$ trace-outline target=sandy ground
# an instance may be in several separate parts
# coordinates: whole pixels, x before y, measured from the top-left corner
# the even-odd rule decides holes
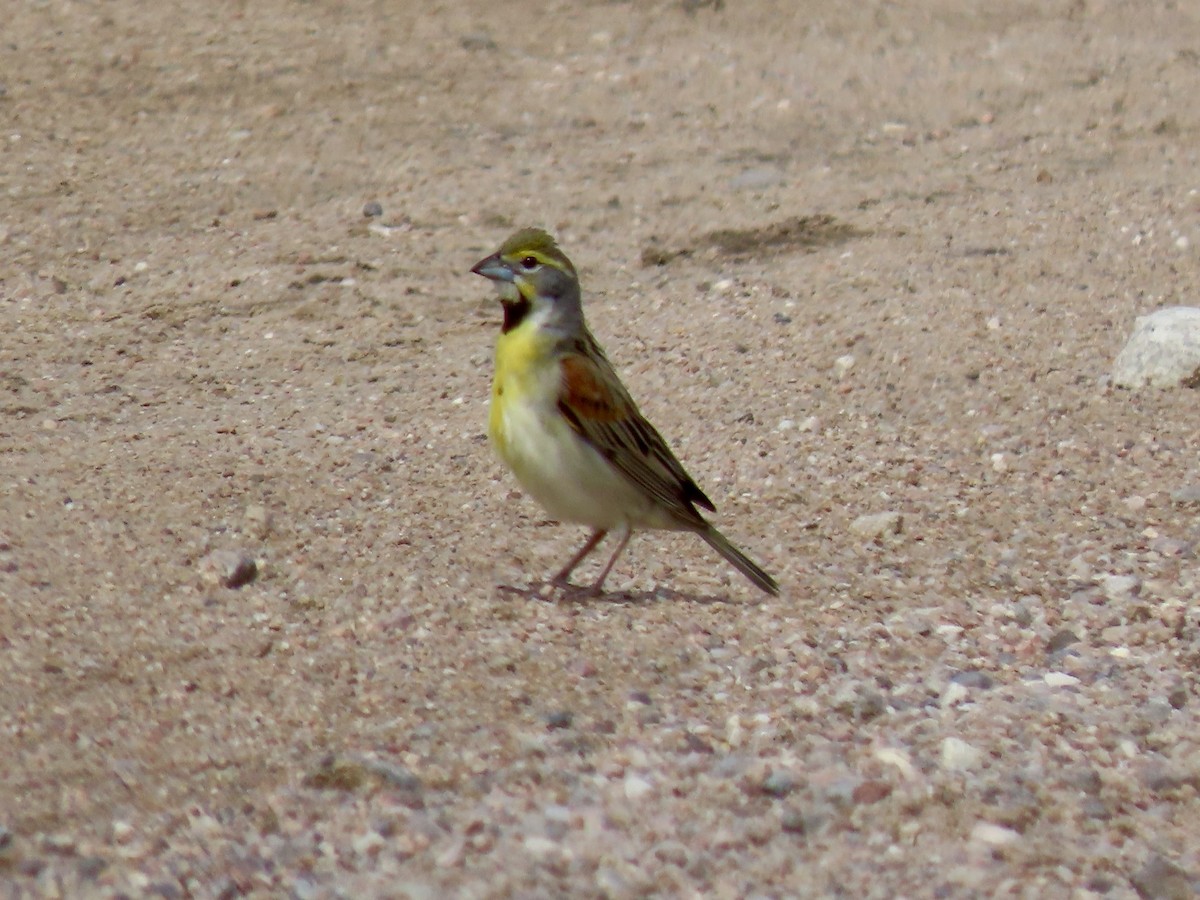
[[[1200,884],[1200,609],[1197,592],[1200,419],[1193,390],[1132,394],[1108,387],[1110,365],[1139,313],[1199,301],[1200,12],[1192,3],[1072,1],[408,3],[21,2],[7,8],[0,43],[0,815],[0,882],[10,896],[552,897],[557,896],[1186,897]],[[483,435],[497,306],[486,283],[466,271],[518,225],[550,227],[582,271],[591,324],[640,404],[720,508],[719,525],[782,582],[782,597],[765,599],[694,537],[650,534],[636,540],[599,601],[539,596],[535,586],[583,541],[583,529],[548,523],[491,455]],[[257,578],[236,589],[218,580],[239,557],[256,561]]]

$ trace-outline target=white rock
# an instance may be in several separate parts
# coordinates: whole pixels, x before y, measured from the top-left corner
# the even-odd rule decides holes
[[[627,775],[624,781],[624,794],[627,799],[633,801],[639,800],[650,794],[653,789],[652,785],[649,781],[642,777],[632,773]]]
[[[1133,575],[1108,575],[1101,579],[1102,590],[1107,599],[1114,602],[1128,601],[1137,594],[1140,587],[1140,579]]]
[[[880,747],[874,751],[874,755],[877,760],[885,764],[889,764],[896,767],[904,778],[911,781],[918,777],[918,773],[909,756],[905,751],[894,747]]]
[[[1052,687],[1067,687],[1076,685],[1081,682],[1078,678],[1067,673],[1059,672],[1050,672],[1045,674],[1043,680],[1046,685]]]
[[[1200,368],[1200,309],[1188,307],[1170,307],[1137,318],[1132,334],[1115,361],[1112,376],[1113,384],[1119,387],[1135,389],[1145,387],[1175,387],[1194,376]]]
[[[983,757],[982,751],[967,742],[955,737],[947,737],[942,741],[941,750],[941,764],[943,769],[956,772],[963,772],[973,770],[981,764]]]
[[[950,682],[940,697],[940,705],[944,708],[948,708],[959,702],[966,700],[969,696],[969,689],[963,685],[956,682]]]
[[[978,822],[971,830],[971,840],[993,846],[1005,846],[1013,844],[1020,840],[1020,834],[1012,829],[992,823]]]
[[[864,515],[857,518],[850,524],[849,529],[852,533],[863,538],[876,539],[900,533],[903,525],[903,517],[901,513],[893,511]]]
[[[546,856],[556,853],[560,850],[561,845],[557,842],[541,836],[532,835],[525,837],[523,843],[526,850],[531,854],[537,856]]]

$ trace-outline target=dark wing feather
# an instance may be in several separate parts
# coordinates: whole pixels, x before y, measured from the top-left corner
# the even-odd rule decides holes
[[[706,524],[694,505],[713,511],[715,507],[681,465],[658,432],[641,414],[593,339],[585,343],[581,342],[561,358],[562,383],[558,407],[574,430],[594,447],[621,472],[684,523],[699,527]]]

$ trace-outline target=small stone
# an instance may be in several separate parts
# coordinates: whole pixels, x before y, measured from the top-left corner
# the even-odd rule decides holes
[[[476,32],[463,35],[460,39],[460,46],[469,51],[475,52],[482,51],[494,51],[499,47],[490,34],[483,32]]]
[[[1135,575],[1109,575],[1101,578],[1101,588],[1106,598],[1113,602],[1127,602],[1137,595],[1141,586],[1141,580]]]
[[[884,712],[887,707],[885,699],[876,691],[853,684],[848,684],[838,691],[831,701],[832,708],[840,713],[860,722],[865,722],[875,718]]]
[[[965,700],[970,696],[969,689],[962,684],[956,681],[951,681],[941,695],[939,702],[942,708],[949,708],[960,702]]]
[[[1115,360],[1111,381],[1118,387],[1134,389],[1146,387],[1171,388],[1190,384],[1200,370],[1200,309],[1185,307],[1170,307],[1137,318],[1130,338]]]
[[[796,779],[789,773],[775,770],[764,779],[761,786],[762,792],[773,797],[782,798],[793,792],[797,785]]]
[[[564,710],[552,712],[546,716],[546,720],[547,728],[553,730],[570,728],[573,723],[574,718],[574,714],[569,711]]]
[[[880,513],[863,515],[858,517],[850,524],[849,529],[852,534],[867,539],[875,540],[902,533],[903,517],[901,513],[893,511]]]
[[[1177,504],[1200,504],[1200,485],[1187,485],[1177,489],[1171,493],[1171,501]]]
[[[464,858],[465,842],[463,836],[459,836],[449,842],[449,844],[438,853],[435,858],[435,864],[441,868],[452,868],[458,866]]]
[[[1068,687],[1080,684],[1080,679],[1067,673],[1059,672],[1051,672],[1046,674],[1043,678],[1044,683],[1048,686],[1053,687]]]
[[[889,796],[893,790],[892,785],[887,782],[879,780],[868,780],[855,787],[852,793],[852,799],[856,805],[869,805],[880,801]]]
[[[541,836],[532,835],[526,837],[523,842],[525,849],[533,855],[538,856],[545,856],[556,853],[560,850],[561,845],[557,842]]]
[[[1160,856],[1155,856],[1129,878],[1139,897],[1145,900],[1185,900],[1196,896],[1192,877],[1182,868]]]
[[[855,364],[855,357],[852,355],[843,355],[834,360],[834,369],[836,374],[839,379],[844,378],[846,375]]]
[[[985,672],[978,670],[965,670],[954,674],[949,681],[967,688],[984,690],[988,690],[992,688],[994,684],[992,677]]]
[[[363,217],[372,218],[382,216],[383,211],[382,204],[377,201],[368,201],[364,206],[362,211]]]
[[[1172,689],[1167,695],[1167,699],[1172,708],[1177,710],[1181,709],[1186,705],[1189,695],[1187,688],[1183,684]]]
[[[1069,629],[1062,629],[1052,636],[1047,643],[1047,654],[1054,654],[1079,641],[1079,636]]]
[[[943,740],[941,748],[941,764],[943,769],[954,772],[965,772],[978,768],[982,762],[983,754],[980,750],[967,742],[955,737],[948,737]]]
[[[274,526],[273,517],[269,510],[262,504],[252,503],[247,506],[244,515],[244,519],[246,532],[258,539],[263,539],[269,535]]]
[[[971,840],[995,847],[1009,846],[1020,841],[1021,837],[1017,831],[1000,825],[984,822],[978,822],[971,830]]]
[[[216,550],[204,557],[199,564],[202,577],[207,581],[229,588],[239,588],[255,580],[258,574],[257,563],[253,556],[243,551],[233,550]]]
[[[627,800],[636,801],[642,799],[651,793],[653,789],[653,785],[646,779],[636,774],[630,773],[625,778],[623,788],[624,794]]]
[[[881,747],[874,752],[875,758],[882,763],[894,766],[906,780],[912,781],[919,777],[919,773],[906,752],[898,748],[892,747]]]
[[[800,810],[793,808],[788,808],[783,811],[780,821],[780,826],[783,831],[791,834],[802,835],[808,831],[809,823],[807,818]]]

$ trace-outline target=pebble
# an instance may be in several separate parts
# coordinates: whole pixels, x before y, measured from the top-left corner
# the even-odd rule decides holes
[[[983,759],[982,751],[965,741],[955,737],[947,737],[942,741],[941,750],[941,764],[943,769],[953,772],[964,772],[973,770],[979,767]]]
[[[957,703],[967,699],[970,695],[968,687],[956,681],[952,681],[942,693],[939,701],[941,708],[949,708]]]
[[[761,786],[762,792],[773,797],[782,798],[793,792],[797,786],[796,780],[790,773],[779,771],[773,771],[763,781]]]
[[[1052,687],[1068,687],[1080,684],[1080,679],[1067,673],[1059,672],[1051,672],[1044,675],[1043,680],[1046,685]]]
[[[918,773],[909,756],[905,751],[892,747],[881,747],[874,752],[874,756],[879,762],[893,766],[897,769],[906,780],[914,780],[918,777]]]
[[[462,35],[460,38],[460,45],[465,49],[472,52],[487,51],[493,51],[497,49],[498,45],[491,35],[486,32],[475,32]]]
[[[262,504],[254,503],[247,505],[244,514],[244,522],[247,533],[260,540],[268,536],[274,527],[273,517],[269,510]]]
[[[861,515],[851,522],[849,529],[852,534],[868,539],[878,539],[901,533],[903,525],[903,517],[901,513],[894,511]]]
[[[994,686],[994,679],[985,672],[978,670],[966,670],[958,672],[951,676],[951,683],[974,689],[989,690]]]
[[[564,710],[552,712],[546,716],[546,722],[547,728],[553,730],[570,728],[574,720],[574,713]]]
[[[1150,900],[1185,900],[1196,897],[1192,878],[1184,869],[1160,856],[1156,855],[1130,877],[1130,881],[1140,897]]]
[[[869,805],[880,801],[891,795],[893,789],[892,785],[887,782],[879,780],[868,780],[858,785],[852,792],[852,798],[857,805]]]
[[[843,355],[834,360],[834,369],[836,374],[839,379],[844,378],[849,371],[855,364],[855,357],[852,355]]]
[[[1079,636],[1069,629],[1062,629],[1052,636],[1047,643],[1047,654],[1054,654],[1079,641]]]
[[[1140,591],[1141,581],[1137,576],[1129,575],[1109,575],[1101,578],[1101,588],[1106,598],[1113,602],[1128,602]]]
[[[1172,501],[1177,504],[1200,504],[1200,484],[1196,485],[1189,485],[1183,486],[1173,491],[1170,496]]]
[[[1148,387],[1171,388],[1189,383],[1200,369],[1200,309],[1188,307],[1170,307],[1137,318],[1131,336],[1116,358],[1112,374],[1112,383],[1118,387],[1132,389]]]
[[[525,837],[523,842],[525,849],[533,855],[538,856],[546,856],[559,851],[561,845],[557,842],[545,837],[534,835]]]
[[[870,721],[884,712],[888,706],[882,695],[872,689],[853,684],[848,684],[838,691],[831,701],[832,708],[840,713],[860,722]]]
[[[628,800],[635,801],[642,799],[651,793],[653,789],[653,785],[646,779],[636,774],[630,773],[625,777],[623,788],[624,795]]]
[[[372,218],[382,216],[383,210],[381,203],[377,201],[369,201],[364,206],[362,211],[363,217]]]
[[[258,574],[257,562],[251,554],[238,550],[215,550],[200,560],[199,566],[202,577],[207,581],[229,588],[239,588],[255,580]]]
[[[971,829],[971,840],[977,842],[996,847],[1009,846],[1020,841],[1020,834],[1015,830],[993,823],[979,822]]]
[[[799,809],[793,808],[788,808],[783,811],[780,821],[780,826],[783,831],[792,834],[803,835],[808,831],[809,825],[808,818]]]

